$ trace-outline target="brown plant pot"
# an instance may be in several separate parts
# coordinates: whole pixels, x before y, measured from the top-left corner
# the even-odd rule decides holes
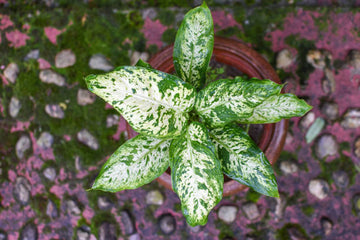
[[[275,71],[269,63],[258,53],[244,44],[236,40],[223,38],[219,37],[215,37],[213,53],[213,58],[218,62],[235,68],[250,77],[255,77],[261,79],[269,79],[277,83],[281,83],[281,82]],[[258,145],[263,151],[271,164],[274,164],[279,156],[284,145],[288,126],[288,120],[283,120],[274,124],[263,124],[263,126]],[[165,72],[170,73],[174,72],[173,57],[173,45],[167,47],[158,53],[149,60],[150,65],[156,69]],[[223,196],[227,196],[232,195],[247,188],[248,187],[230,179],[225,176],[223,192]],[[168,189],[172,190],[170,171],[167,171],[156,180]],[[137,135],[128,124],[127,129],[129,139],[130,138]]]

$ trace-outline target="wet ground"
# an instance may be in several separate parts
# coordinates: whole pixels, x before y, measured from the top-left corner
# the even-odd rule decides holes
[[[216,35],[240,39],[261,53],[274,67],[283,81],[287,82],[286,89],[307,100],[315,108],[302,119],[296,118],[291,120],[284,150],[274,167],[277,177],[281,198],[277,199],[261,196],[250,190],[223,199],[209,216],[208,224],[203,227],[189,227],[181,213],[179,200],[175,194],[154,182],[136,190],[128,190],[113,194],[87,191],[107,157],[127,138],[124,119],[110,107],[87,91],[83,77],[89,74],[108,71],[117,66],[133,64],[141,57],[145,61],[160,49],[173,42],[177,28],[185,12],[201,1],[83,1],[73,2],[64,0],[28,1],[0,0],[0,134],[0,240],[60,239],[237,239],[360,239],[360,1],[209,1],[214,20]],[[222,72],[214,69],[214,75]]]

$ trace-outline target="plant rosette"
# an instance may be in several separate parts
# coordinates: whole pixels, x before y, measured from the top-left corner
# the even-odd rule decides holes
[[[152,181],[164,173],[170,165],[172,188],[180,199],[182,212],[190,226],[206,225],[209,212],[222,200],[224,180],[224,174],[262,194],[273,197],[279,197],[277,185],[273,170],[265,155],[239,124],[251,124],[274,123],[287,118],[303,115],[312,108],[307,103],[294,95],[281,93],[282,85],[269,80],[262,80],[255,78],[247,79],[239,76],[207,83],[206,74],[213,51],[214,41],[213,22],[209,8],[204,4],[189,11],[185,16],[176,35],[173,54],[173,60],[176,76],[152,68],[150,64],[140,60],[135,66],[122,66],[109,73],[98,75],[90,75],[85,78],[89,90],[102,98],[116,109],[139,135],[129,140],[120,146],[104,165],[94,183],[91,189],[113,192],[137,188]]]

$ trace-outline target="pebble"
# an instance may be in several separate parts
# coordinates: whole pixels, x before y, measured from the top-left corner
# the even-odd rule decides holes
[[[13,96],[10,101],[9,108],[9,113],[12,118],[16,118],[21,108],[21,104],[19,99]]]
[[[85,129],[84,129],[77,133],[77,137],[78,141],[84,144],[90,148],[94,150],[97,150],[99,148],[99,144],[96,138],[92,135],[91,135],[89,131]]]
[[[325,78],[322,79],[322,87],[323,91],[325,94],[329,94],[335,92],[336,86],[336,82],[335,77],[333,71],[326,68],[324,71],[325,75]]]
[[[154,20],[157,16],[157,12],[155,8],[146,8],[141,11],[142,19],[146,20],[144,19],[148,18]]]
[[[308,129],[315,120],[316,118],[315,113],[311,111],[312,112],[307,113],[304,117],[302,117],[299,123],[299,125],[302,130],[304,130]]]
[[[55,104],[47,104],[45,107],[45,111],[50,117],[59,119],[63,119],[65,116],[65,114],[63,110],[60,106],[61,105]]]
[[[81,213],[81,211],[79,207],[75,201],[73,200],[67,200],[65,203],[66,209],[68,214],[71,215],[80,215]]]
[[[53,201],[49,200],[47,204],[46,210],[46,214],[51,218],[57,218],[58,216],[58,212],[57,207]]]
[[[149,54],[146,52],[142,52],[134,51],[131,55],[130,59],[131,63],[132,67],[133,66],[137,63],[139,59],[141,59],[146,62],[149,58]]]
[[[101,210],[106,210],[110,209],[113,205],[112,201],[106,197],[104,196],[99,196],[97,202],[98,208]]]
[[[45,150],[46,149],[52,148],[51,147],[54,141],[54,137],[48,132],[42,132],[38,140],[37,139],[37,144],[40,148]]]
[[[360,51],[358,50],[355,50],[351,51],[349,56],[350,58],[350,63],[355,69],[359,70],[360,68]]]
[[[120,212],[121,221],[124,227],[124,229],[123,230],[125,235],[130,235],[134,233],[135,231],[135,227],[129,212],[125,210]]]
[[[16,147],[16,154],[19,159],[21,159],[23,158],[26,151],[30,148],[31,144],[31,142],[28,136],[22,135],[18,141],[17,140]]]
[[[294,62],[295,58],[291,52],[287,49],[283,49],[278,53],[276,61],[276,68],[281,69],[285,69],[287,68]]]
[[[77,95],[77,103],[81,106],[83,106],[94,103],[96,99],[96,95],[85,89],[79,89]]]
[[[15,63],[11,63],[5,68],[4,73],[5,78],[11,82],[11,83],[15,83],[20,70],[19,69],[18,65]]]
[[[0,240],[7,240],[8,238],[7,239],[7,234],[4,232],[0,230]]]
[[[159,190],[154,190],[147,193],[146,198],[146,203],[149,204],[158,205],[162,205],[164,201],[164,197],[163,196]]]
[[[120,116],[115,114],[111,114],[113,115],[108,115],[107,118],[106,123],[106,127],[109,128],[113,126],[117,126],[119,124]]]
[[[305,137],[307,143],[311,143],[321,132],[325,126],[325,120],[322,118],[318,117],[312,125],[311,125],[306,134]]]
[[[360,158],[360,137],[358,137],[355,142],[354,147],[354,153],[356,157]]]
[[[218,218],[227,223],[231,223],[235,221],[237,213],[237,207],[233,206],[221,206],[218,211]]]
[[[307,55],[307,62],[313,66],[314,68],[323,69],[327,66],[327,62],[331,62],[332,58],[331,54],[329,52],[322,50],[310,50]]]
[[[292,174],[298,172],[298,167],[294,162],[285,160],[280,163],[280,169],[285,175]]]
[[[20,234],[20,236],[19,240],[37,240],[38,238],[38,231],[36,226],[32,224],[27,224],[22,230]]]
[[[342,189],[346,188],[349,184],[349,178],[348,174],[345,171],[339,170],[332,173],[332,177],[337,187]]]
[[[193,227],[188,224],[187,225],[191,232],[197,233],[201,231],[202,230],[201,226],[198,225]]]
[[[134,233],[136,234],[131,234],[133,235],[129,236],[129,240],[141,240],[141,238],[139,234],[138,233]]]
[[[159,217],[159,225],[160,229],[164,234],[169,235],[173,234],[175,232],[176,228],[176,221],[174,217],[170,214],[164,214]]]
[[[329,134],[324,134],[326,135],[322,135],[318,140],[316,144],[315,149],[316,156],[320,159],[322,159],[328,156],[336,155],[338,153],[338,149],[339,147],[337,142],[336,141],[335,137]]]
[[[321,200],[325,199],[328,195],[330,191],[330,189],[329,185],[325,180],[319,179],[314,179],[309,182],[309,187],[308,185],[309,192],[317,198]]]
[[[260,215],[259,210],[256,204],[254,203],[247,203],[242,206],[243,213],[244,211],[246,218],[250,219],[248,220],[253,220],[259,217]]]
[[[81,226],[81,227],[77,229],[76,234],[77,238],[75,239],[80,240],[90,240],[90,233],[91,229],[87,226]]]
[[[55,58],[55,66],[58,68],[66,68],[74,65],[76,61],[76,57],[74,53],[69,49],[65,49],[67,50],[63,50],[58,53],[57,54]]]
[[[16,180],[14,191],[13,193],[16,200],[22,205],[27,205],[30,199],[30,196],[31,186],[27,179],[23,177],[18,177]]]
[[[43,173],[44,177],[51,181],[54,181],[56,177],[56,172],[55,168],[51,167],[47,167],[49,168],[44,169]]]
[[[360,126],[360,109],[356,108],[358,109],[353,108],[355,109],[349,109],[345,114],[341,123],[341,126],[348,129],[352,129],[359,128]]]
[[[287,204],[286,200],[285,196],[284,196],[280,194],[280,197],[278,198],[274,198],[276,201],[276,203],[274,211],[275,216],[275,220],[278,220],[282,218],[286,207],[286,202]]]
[[[332,231],[333,226],[333,222],[328,218],[326,217],[322,217],[320,221],[323,234],[326,236],[330,235]]]
[[[39,49],[35,49],[31,51],[25,56],[24,61],[28,61],[30,59],[38,59],[40,54],[40,53]]]
[[[99,226],[98,235],[99,236],[98,239],[101,240],[117,240],[116,230],[115,225],[107,222],[103,222],[105,223],[102,223],[100,227]]]
[[[42,82],[50,84],[54,84],[58,86],[65,86],[66,82],[66,81],[65,77],[64,77],[58,73],[50,69],[45,69],[40,72],[39,77]]]
[[[91,57],[89,62],[89,66],[91,69],[95,69],[99,70],[108,71],[112,70],[114,68],[106,58],[104,55],[100,54],[96,54]]]
[[[338,104],[333,102],[325,102],[321,107],[321,112],[330,120],[336,120],[338,118],[339,110]]]

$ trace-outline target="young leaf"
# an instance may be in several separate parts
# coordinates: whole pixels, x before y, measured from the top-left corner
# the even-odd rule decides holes
[[[172,183],[173,188],[179,197],[181,201],[183,215],[185,216],[188,223],[192,226],[206,224],[208,215],[211,210],[222,198],[223,182],[223,177],[220,164],[214,153],[214,147],[208,135],[207,129],[200,123],[194,122],[189,125],[186,133],[179,138],[172,141],[170,148],[170,160]]]
[[[139,187],[152,181],[166,171],[169,165],[169,149],[171,140],[158,139],[144,135],[139,135],[126,142],[118,148],[115,152],[107,161],[102,168],[91,189],[113,192],[120,191],[126,189],[134,189]]]
[[[210,131],[210,135],[216,148],[222,167],[224,173],[231,178],[245,185],[249,186],[259,193],[273,197],[277,197],[279,196],[276,182],[272,167],[271,166],[264,154],[261,150],[247,134],[243,129],[235,125],[228,125],[223,128]]]
[[[205,2],[202,5],[189,11],[185,16],[181,24],[176,36],[173,55],[175,71],[183,80],[192,84],[195,88],[199,89],[205,84],[206,78],[206,73],[212,54],[214,42],[213,22],[211,13]]]
[[[260,104],[266,99],[273,95],[280,93],[282,86],[269,80],[261,80],[254,78],[249,80],[245,80],[240,77],[233,79],[222,79],[212,83],[198,93],[196,98],[195,109],[198,113],[206,122],[208,124],[214,127],[220,126],[224,126],[229,123],[241,119],[246,118],[251,116],[254,108]]]
[[[149,69],[153,69],[153,68],[150,64],[146,62],[141,59],[139,59],[135,65],[135,66],[149,68]]]
[[[175,76],[152,69],[141,67],[120,67],[111,72],[100,75],[91,75],[86,77],[86,82],[90,91],[98,95],[120,112],[133,128],[137,132],[161,138],[169,138],[180,135],[187,125],[188,113],[193,107],[195,96],[195,89],[189,84],[185,83]]]
[[[243,123],[251,123],[255,124],[266,123],[274,123],[279,121],[285,118],[298,117],[302,116],[313,108],[309,105],[303,100],[298,98],[292,94],[281,94],[272,96],[266,100],[261,104],[255,108],[253,113],[251,117],[239,119],[238,122]]]

